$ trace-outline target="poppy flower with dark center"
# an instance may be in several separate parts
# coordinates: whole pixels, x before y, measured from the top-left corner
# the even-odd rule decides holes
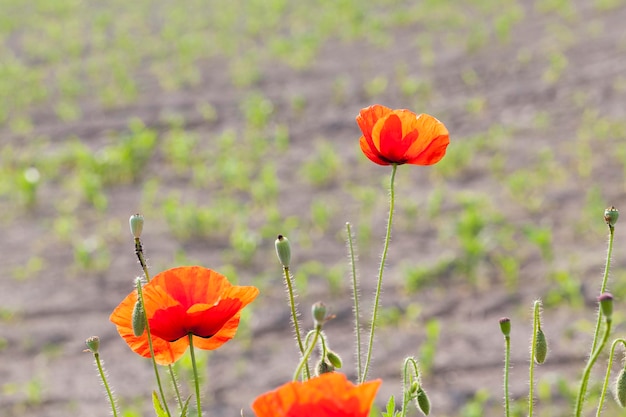
[[[449,141],[449,134],[444,124],[432,116],[425,114],[416,114],[408,110],[394,110],[381,105],[374,105],[361,110],[356,120],[363,134],[360,139],[360,145],[363,152],[370,160],[380,165],[402,164],[431,165],[437,163],[445,154]]]
[[[253,402],[252,407],[257,417],[368,417],[376,394],[382,381],[376,380],[357,385],[352,384],[343,374],[333,372],[322,375],[304,382],[290,382],[273,391],[261,395]]]
[[[185,352],[189,345],[189,334],[194,335],[192,339],[194,346],[200,349],[211,350],[216,349],[234,337],[239,323],[241,310],[256,298],[259,292],[257,288],[249,286],[234,286],[228,282],[227,278],[212,270],[196,266],[169,269],[157,275],[142,288],[145,309],[152,338],[155,358],[158,364],[167,365],[176,362]],[[133,309],[137,299],[137,290],[128,295],[114,310],[109,319],[116,325],[118,331],[132,350],[144,357],[150,358],[150,350],[146,331],[140,336],[135,336],[132,325]]]

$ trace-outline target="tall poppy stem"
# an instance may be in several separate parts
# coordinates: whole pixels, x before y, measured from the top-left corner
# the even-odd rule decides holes
[[[193,334],[189,333],[188,335],[190,348],[190,352],[194,377],[195,391],[196,395],[196,399],[197,413],[198,417],[202,417],[200,394],[199,381],[195,353],[193,342]]]
[[[154,371],[162,402],[166,412],[168,416],[172,417],[171,416],[164,392],[162,386],[161,380],[156,361],[154,351],[153,342],[148,319],[145,307],[144,299],[143,294],[142,287],[138,279],[137,287],[138,299],[141,303],[144,316],[145,326],[145,330],[147,333],[148,343]]]
[[[107,380],[105,371],[100,358],[99,352],[93,352],[93,354],[96,364],[98,370],[103,384],[105,388],[111,406],[112,412],[114,417],[118,417],[116,402]]]
[[[298,314],[295,301],[295,292],[293,288],[291,275],[290,271],[289,266],[284,266],[283,268],[285,280],[287,284],[288,293],[290,304],[292,319],[299,349],[302,356],[304,356],[305,351],[305,347],[302,341],[299,322]],[[310,379],[310,370],[307,362],[305,362],[305,376],[307,380]]]
[[[364,369],[360,381],[362,383],[366,380],[369,368],[371,362],[375,331],[379,304],[382,287],[383,274],[391,235],[391,231],[393,216],[395,201],[394,182],[397,169],[397,164],[392,164],[392,171],[390,181],[390,204],[389,215],[387,225],[386,235],[382,252],[374,303],[367,354]]]
[[[349,221],[346,225],[348,248],[349,251],[353,291],[354,310],[355,322],[356,345],[357,368],[357,380],[361,382],[362,374],[362,352],[360,314],[358,282],[356,267],[356,260],[353,242],[353,238],[351,228]]]
[[[531,341],[531,347],[529,369],[529,388],[528,405],[529,411],[528,416],[533,417],[534,407],[534,369],[536,353],[537,340],[537,336],[540,326],[539,318],[541,304],[539,300],[534,301],[533,314],[533,333]]]
[[[580,417],[582,410],[582,406],[586,392],[589,376],[589,372],[594,363],[597,358],[596,351],[599,356],[599,349],[596,348],[599,342],[599,337],[603,314],[600,305],[598,308],[597,319],[590,356],[588,363],[582,378],[577,399],[575,415],[576,417]],[[609,238],[607,254],[603,279],[601,287],[600,294],[605,293],[607,286],[612,254],[614,237],[614,226],[608,223],[609,231]],[[608,324],[605,334],[608,338],[608,332],[610,327],[610,323],[606,323]]]
[[[621,338],[614,340],[611,347],[610,352],[605,379],[601,393],[601,395],[598,406],[596,417],[600,417],[603,408],[604,402],[608,388],[610,374],[615,353],[616,346],[620,343],[626,348],[626,340]]]

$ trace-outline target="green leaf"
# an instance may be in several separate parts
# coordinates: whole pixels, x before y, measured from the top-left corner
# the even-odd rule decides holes
[[[382,417],[393,417],[396,415],[395,408],[395,399],[393,395],[392,395],[389,400],[386,407],[386,412],[382,413]]]
[[[182,409],[181,408],[181,412],[180,417],[187,417],[188,410],[188,406],[191,398],[191,395],[189,395],[187,399],[186,399]]]
[[[157,391],[153,391],[152,398],[153,402],[153,406],[157,417],[169,417],[160,402],[160,400],[156,392]]]

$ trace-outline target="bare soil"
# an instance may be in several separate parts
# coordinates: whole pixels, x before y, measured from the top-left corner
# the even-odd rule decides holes
[[[608,144],[589,149],[590,177],[572,176],[578,161],[574,143],[585,109],[595,109],[611,118],[626,120],[625,5],[604,13],[579,0],[573,19],[539,13],[530,1],[525,4],[526,18],[515,28],[509,43],[494,43],[473,53],[442,40],[433,67],[423,66],[415,39],[421,28],[399,29],[390,45],[381,48],[363,43],[328,42],[311,68],[299,71],[269,62],[256,88],[273,101],[279,120],[289,126],[291,145],[279,164],[281,207],[285,216],[309,214],[311,203],[319,198],[341,207],[327,235],[289,237],[294,245],[295,266],[313,258],[332,266],[345,260],[345,246],[336,235],[363,210],[348,197],[344,180],[376,188],[384,196],[388,168],[369,165],[358,151],[359,131],[353,119],[359,109],[373,103],[362,90],[363,83],[380,74],[394,80],[398,63],[405,64],[409,74],[432,84],[432,96],[423,108],[412,108],[436,115],[451,130],[451,147],[499,122],[512,129],[496,152],[478,153],[462,174],[445,183],[448,196],[441,215],[456,217],[455,195],[487,195],[514,225],[532,224],[549,226],[553,231],[554,264],[548,265],[533,248],[521,254],[520,283],[515,291],[506,288],[495,267],[484,264],[478,284],[467,283],[451,270],[417,293],[406,292],[401,268],[405,260],[414,265],[434,265],[458,248],[454,234],[445,235],[420,215],[416,224],[407,224],[399,211],[392,239],[382,305],[405,313],[416,304],[421,309],[415,320],[402,319],[380,328],[371,376],[385,380],[376,404],[382,407],[391,394],[399,395],[400,366],[404,357],[419,354],[428,320],[437,319],[441,326],[432,368],[422,381],[433,403],[433,415],[461,415],[461,409],[481,388],[491,393],[483,415],[501,414],[503,343],[497,319],[509,315],[513,321],[512,394],[517,399],[527,395],[527,358],[533,300],[543,297],[555,284],[545,278],[550,269],[576,269],[585,305],[546,308],[543,317],[551,348],[548,362],[537,371],[537,377],[546,382],[555,398],[541,415],[569,415],[567,401],[557,387],[558,378],[575,382],[586,358],[595,308],[594,303],[603,268],[607,240],[590,224],[588,233],[574,230],[590,189],[596,186],[607,206],[626,207],[624,171]],[[7,344],[0,352],[0,415],[7,417],[107,416],[111,414],[89,354],[83,352],[85,338],[98,334],[110,380],[124,405],[135,405],[147,416],[149,392],[154,388],[150,363],[135,356],[118,336],[107,315],[132,288],[132,277],[140,273],[126,229],[121,229],[119,242],[110,246],[111,267],[103,273],[73,272],[71,250],[51,236],[57,202],[55,184],[46,184],[40,192],[40,203],[31,213],[12,214],[2,225],[0,280],[0,311],[14,312],[0,322],[0,334]],[[205,390],[206,416],[252,415],[248,406],[256,396],[289,380],[298,360],[279,268],[275,265],[273,241],[268,239],[252,262],[239,270],[239,282],[252,283],[260,276],[270,281],[254,306],[247,337],[237,338],[209,356]],[[215,132],[240,123],[238,101],[246,92],[231,86],[224,63],[217,60],[202,63],[202,83],[195,88],[170,93],[159,89],[146,73],[139,101],[126,108],[110,111],[86,99],[80,122],[60,123],[47,108],[35,111],[35,134],[61,143],[72,134],[96,149],[110,131],[124,129],[130,116],[141,118],[148,127],[161,129],[163,113],[177,113],[185,116],[186,128],[199,132]],[[532,214],[518,205],[490,168],[493,158],[503,158],[506,175],[536,163],[540,149],[551,149],[558,165],[567,168],[567,178],[556,178],[542,189],[541,209]],[[330,294],[324,279],[309,283],[308,290],[300,299],[305,326],[309,326],[309,305],[322,299],[338,317],[325,328],[332,348],[344,358],[346,372],[354,378],[354,345],[350,292],[347,281],[340,294]],[[171,238],[163,218],[149,219],[144,238],[151,265],[177,266],[168,262],[179,248],[208,268],[221,263],[218,244],[200,240],[182,244]],[[316,138],[331,141],[344,162],[337,182],[319,190],[293,177],[314,151]],[[85,223],[85,236],[112,219],[123,225],[131,212],[143,211],[141,195],[145,182],[110,188],[107,215],[95,216]],[[374,288],[387,207],[375,206],[372,245],[360,250],[359,269],[363,295],[369,296]],[[422,212],[434,186],[429,168],[402,166],[397,175],[399,198],[414,201]],[[555,83],[542,78],[549,65],[550,27],[558,22],[576,39],[565,50],[567,67]],[[45,258],[45,267],[37,277],[21,281],[11,278],[12,270],[26,263],[34,252]],[[377,101],[395,108],[415,106],[393,84]],[[626,235],[617,227],[614,277],[626,268]],[[200,101],[214,104],[219,119],[209,124],[195,110]],[[180,179],[163,177],[163,191],[179,189],[198,194]],[[470,114],[465,106],[472,97],[485,98],[483,113]],[[345,77],[345,100],[337,101],[332,89],[338,77]],[[306,98],[305,110],[299,115],[289,105],[294,96]],[[463,82],[462,73],[472,69],[480,81],[472,87]],[[540,130],[533,124],[537,114],[548,114],[550,125]],[[30,139],[12,137],[6,129],[0,132],[3,141],[27,144]],[[159,175],[159,159],[150,162],[145,179]],[[369,312],[371,300],[365,296],[363,311]],[[527,63],[517,58],[526,52],[531,58]],[[13,202],[3,201],[2,208],[9,210]],[[208,135],[202,139],[207,147],[212,146]],[[310,240],[309,248],[298,245]],[[583,105],[575,100],[583,94]]]

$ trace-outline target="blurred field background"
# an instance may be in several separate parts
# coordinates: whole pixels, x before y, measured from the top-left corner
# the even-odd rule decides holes
[[[385,379],[377,403],[381,408],[391,394],[399,395],[400,364],[407,354],[418,357],[435,416],[501,416],[503,344],[497,321],[502,315],[513,318],[513,415],[524,416],[532,300],[544,300],[543,326],[552,349],[547,363],[537,370],[537,416],[571,415],[570,403],[590,344],[608,234],[601,214],[608,205],[626,209],[626,0],[486,0],[364,1],[211,0],[165,1],[0,0],[0,359],[0,415],[8,417],[107,416],[110,412],[90,356],[82,353],[85,338],[96,334],[102,339],[102,354],[125,417],[150,416],[149,394],[154,387],[150,363],[135,356],[117,334],[107,315],[133,287],[133,278],[140,273],[126,220],[136,211],[145,215],[144,247],[153,273],[177,265],[198,264],[220,271],[235,282],[259,286],[261,295],[248,311],[237,338],[218,351],[206,355],[205,402],[209,416],[252,415],[248,407],[254,397],[291,379],[298,352],[288,327],[289,313],[273,243],[277,233],[290,237],[305,329],[310,327],[309,306],[322,299],[338,317],[326,326],[331,348],[344,357],[346,374],[354,376],[349,270],[345,245],[345,222],[350,221],[357,239],[362,295],[373,291],[386,218],[389,168],[372,165],[360,152],[355,117],[360,108],[376,103],[432,114],[445,123],[452,135],[446,158],[434,167],[400,166],[397,177],[397,208],[382,302],[383,308],[372,376]],[[626,293],[626,236],[618,222],[610,289],[616,297],[615,334],[624,335],[622,302]],[[591,385],[590,413],[603,375],[604,357]],[[188,363],[178,364],[180,374],[189,373]]]

